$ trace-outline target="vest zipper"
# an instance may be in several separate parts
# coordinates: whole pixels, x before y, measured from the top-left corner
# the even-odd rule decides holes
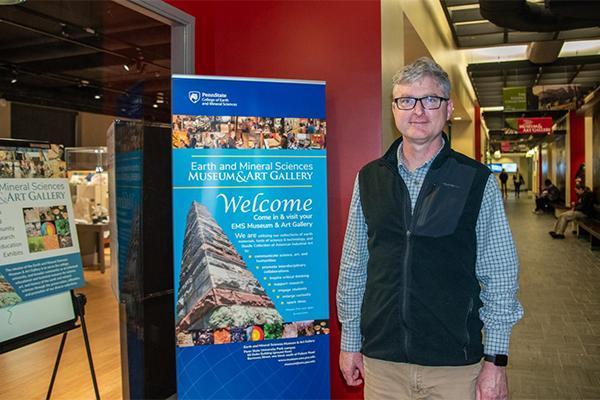
[[[463,350],[465,358],[465,361],[468,361],[468,347],[470,343],[470,335],[468,327],[468,320],[470,316],[474,306],[473,298],[471,298],[469,302],[469,305],[467,313],[465,318],[465,322],[466,342]]]
[[[406,355],[407,361],[410,361],[408,354],[409,342],[409,333],[407,320],[409,296],[408,291],[409,290],[408,277],[409,269],[410,253],[411,245],[410,247],[411,231],[407,229],[406,234],[406,241],[404,262],[403,269],[403,290],[402,313],[402,319],[404,323],[405,332],[404,335],[404,354]]]

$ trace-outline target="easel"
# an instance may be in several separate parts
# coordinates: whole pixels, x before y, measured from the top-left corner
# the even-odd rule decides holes
[[[47,393],[46,400],[50,400],[51,395],[64,347],[69,330],[81,327],[85,344],[90,371],[96,398],[96,400],[100,400],[100,397],[92,358],[85,320],[84,316],[85,312],[85,305],[87,301],[85,294],[76,294],[74,297],[74,302],[76,314],[80,321],[80,325],[74,325],[71,329],[67,330],[63,333],[51,379]]]

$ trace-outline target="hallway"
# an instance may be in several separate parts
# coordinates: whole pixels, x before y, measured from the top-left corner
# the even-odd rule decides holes
[[[521,288],[519,296],[525,310],[525,317],[515,326],[511,340],[509,370],[509,385],[512,399],[600,399],[600,252],[591,252],[587,240],[577,239],[568,229],[565,240],[553,240],[547,233],[552,230],[555,219],[552,215],[535,215],[530,211],[534,208],[533,199],[527,199],[527,192],[518,200],[514,200],[510,192],[510,199],[505,202],[506,210],[517,247],[521,265],[520,284]]]
[[[539,399],[577,399],[600,400],[600,252],[591,252],[587,241],[578,239],[568,231],[566,240],[552,240],[547,232],[552,229],[555,219],[550,215],[536,215],[532,213],[533,201],[525,193],[520,200],[514,200],[511,194],[505,205],[521,263],[521,283],[520,298],[525,309],[525,317],[514,329],[511,341],[509,369],[509,384],[512,400]],[[84,291],[89,298],[88,321],[102,399],[121,399],[117,312],[116,304],[110,288],[109,275],[87,270],[86,277],[88,284]],[[0,356],[0,399],[43,398],[60,338],[56,337]],[[67,342],[64,362],[59,374],[53,398],[62,399],[89,399],[93,392],[89,380],[86,361],[81,352],[81,334],[77,330]]]

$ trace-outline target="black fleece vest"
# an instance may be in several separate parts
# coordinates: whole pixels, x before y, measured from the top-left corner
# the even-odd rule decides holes
[[[367,280],[361,313],[362,353],[371,358],[430,366],[449,366],[468,365],[480,361],[483,351],[481,332],[482,326],[478,311],[482,304],[479,298],[480,288],[475,272],[476,258],[476,226],[484,190],[490,171],[484,165],[450,149],[447,139],[444,135],[446,144],[432,163],[424,181],[413,214],[407,188],[398,171],[397,152],[401,139],[397,140],[382,158],[368,164],[359,172],[359,183],[362,208],[368,228],[368,245],[369,255]]]

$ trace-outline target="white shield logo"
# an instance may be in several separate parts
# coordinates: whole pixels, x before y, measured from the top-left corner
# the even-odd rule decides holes
[[[191,102],[195,104],[196,103],[200,100],[200,92],[196,91],[191,91],[188,93],[188,97]]]

